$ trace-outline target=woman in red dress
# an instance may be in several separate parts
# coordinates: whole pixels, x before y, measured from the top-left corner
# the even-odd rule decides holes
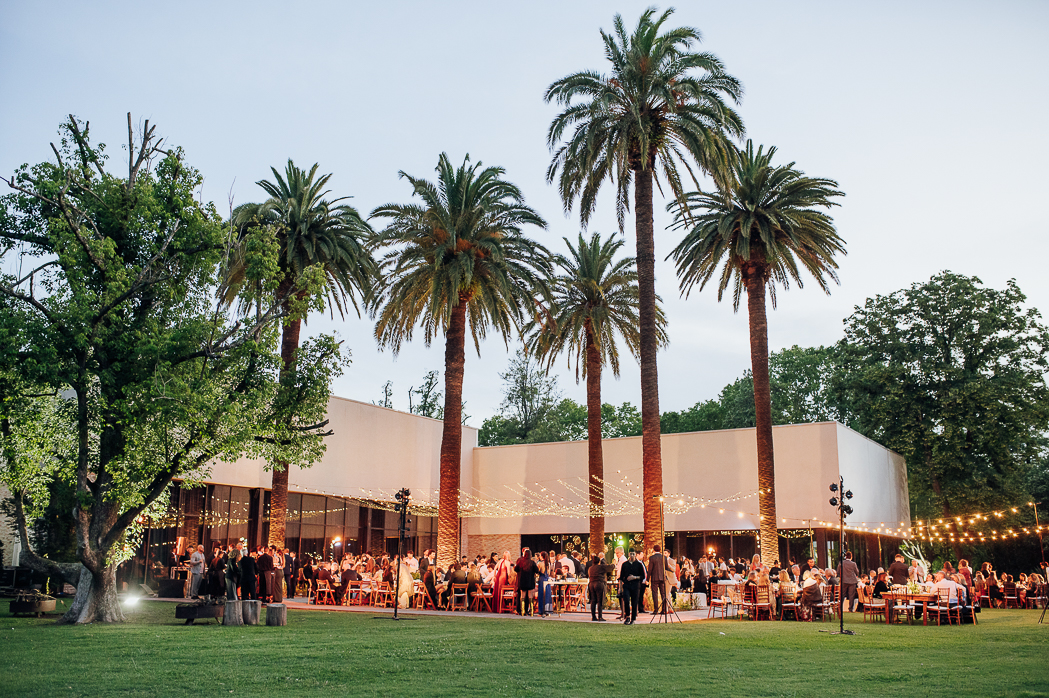
[[[502,596],[502,592],[505,587],[513,586],[515,574],[513,568],[513,563],[511,560],[511,555],[509,551],[505,551],[501,559],[497,564],[494,578],[493,595],[494,600],[497,605],[498,612],[503,612]]]

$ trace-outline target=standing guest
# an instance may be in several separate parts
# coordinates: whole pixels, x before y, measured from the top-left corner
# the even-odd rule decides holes
[[[648,559],[648,573],[647,578],[651,586],[653,608],[652,615],[666,613],[666,595],[665,591],[666,571],[666,563],[665,558],[661,551],[661,546],[657,544],[653,548],[653,552]]]
[[[427,566],[422,574],[422,580],[429,602],[436,611],[440,606],[439,595],[436,586],[435,576],[433,567]]]
[[[239,600],[237,590],[240,583],[240,551],[236,549],[230,550],[224,575],[226,587],[226,599],[234,601]]]
[[[257,577],[258,569],[254,553],[241,557],[240,564],[240,580],[242,593],[241,599],[258,599],[257,584]]]
[[[906,584],[908,580],[908,568],[904,561],[904,555],[897,553],[894,562],[889,566],[888,575],[891,578],[892,584],[901,585]]]
[[[966,587],[971,587],[973,583],[972,571],[967,560],[963,559],[959,559],[958,572],[964,579]]]
[[[540,552],[536,565],[538,570],[538,602],[540,614],[544,617],[548,616],[552,606],[551,589],[548,583],[549,579],[548,569],[550,564],[549,558],[547,552]]]
[[[521,556],[515,565],[518,583],[517,587],[519,596],[517,606],[521,615],[533,615],[532,600],[536,586],[536,580],[537,568],[531,557],[531,552],[529,548],[523,548]]]
[[[624,553],[624,548],[620,546],[616,546],[614,553],[614,558],[613,562],[615,567],[616,590],[620,608],[619,614],[617,615],[616,620],[621,620],[625,619],[624,608],[625,610],[624,593],[625,595],[621,574],[621,570],[622,566],[628,559]]]
[[[493,589],[493,596],[498,608],[502,609],[502,590],[512,584],[511,578],[513,574],[513,566],[510,553],[507,549],[503,554],[502,558],[498,563],[496,567],[495,578]]]
[[[269,547],[268,551],[273,561],[273,568],[271,576],[270,588],[270,603],[281,603],[283,600],[284,560],[282,552],[279,547]]]
[[[608,574],[615,570],[614,566],[605,563],[603,558],[595,555],[590,561],[587,569],[588,585],[588,592],[592,621],[597,622],[604,622],[603,613],[603,608],[606,591],[606,586]]]
[[[413,551],[410,550],[406,552],[404,562],[411,573],[415,573],[419,571],[419,561],[415,557]]]
[[[301,569],[303,580],[305,581],[307,588],[307,596],[311,598],[316,590],[315,579],[315,569],[312,557],[308,556],[307,557],[304,564]]]
[[[190,557],[189,562],[191,578],[189,598],[198,598],[199,588],[204,574],[206,559],[204,553],[204,545],[198,545]]]
[[[849,611],[855,611],[858,598],[856,594],[856,587],[859,583],[859,565],[853,562],[852,555],[852,551],[845,552],[845,556],[838,568],[838,575],[841,579],[841,594],[849,606]]]
[[[296,581],[298,577],[298,570],[294,552],[286,548],[284,552],[285,565],[284,569],[285,585],[287,589],[287,597],[294,597],[297,592],[297,586]]]
[[[636,621],[638,610],[638,605],[641,599],[641,588],[646,576],[646,571],[642,562],[637,559],[636,552],[632,550],[627,561],[621,565],[621,576],[624,586],[624,624],[631,625]]]
[[[216,598],[223,595],[225,588],[225,579],[226,557],[222,550],[221,546],[216,546],[213,551],[213,555],[211,560],[208,565],[208,595]]]
[[[272,597],[273,592],[272,588],[274,567],[273,559],[268,550],[265,546],[260,546],[258,550],[258,555],[256,562],[259,578],[259,587],[258,594],[260,599],[264,601],[269,601]]]
[[[429,558],[431,552],[430,548],[423,551],[423,556],[419,559],[418,564],[418,570],[420,574],[420,577],[424,576],[426,572],[429,569],[431,560]]]

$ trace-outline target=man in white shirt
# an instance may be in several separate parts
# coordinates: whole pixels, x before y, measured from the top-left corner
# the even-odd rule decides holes
[[[953,581],[945,577],[944,572],[938,572],[935,576],[935,582],[933,586],[937,590],[937,594],[941,590],[945,589],[949,590],[949,605],[952,606],[959,604],[959,594],[960,586]]]
[[[205,558],[203,545],[198,545],[196,549],[192,554],[189,561],[191,578],[189,598],[197,598],[199,586],[204,572]]]
[[[419,562],[414,556],[413,552],[409,550],[406,554],[404,561],[409,570],[414,573],[419,571]]]
[[[621,620],[625,617],[623,616],[624,602],[624,588],[621,577],[621,572],[622,566],[628,559],[624,553],[624,548],[618,545],[615,549],[614,561],[615,567],[615,578],[617,582],[617,594],[620,604],[620,613],[615,620]]]

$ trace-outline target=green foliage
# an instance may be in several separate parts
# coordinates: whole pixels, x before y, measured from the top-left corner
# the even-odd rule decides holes
[[[616,209],[621,230],[624,224],[633,172],[647,169],[663,179],[678,200],[685,193],[678,167],[684,167],[698,189],[699,184],[689,159],[723,182],[726,178],[730,138],[743,136],[742,120],[726,101],[740,102],[743,90],[738,80],[727,74],[717,56],[691,50],[702,39],[699,30],[683,26],[660,33],[673,8],[656,17],[654,7],[643,12],[632,35],[626,32],[621,15],[615,15],[613,33],[600,32],[612,73],[582,71],[557,80],[546,90],[545,99],[565,107],[548,128],[548,145],[555,153],[547,173],[548,182],[556,181],[567,211],[578,197],[582,222],[585,226],[596,207],[597,193],[605,180],[616,183]]]
[[[705,400],[697,403],[690,408],[679,412],[671,411],[664,412],[661,416],[661,433],[679,433],[712,430],[724,428],[725,418],[725,410],[721,402],[714,400]]]
[[[280,307],[257,304],[232,317],[212,304],[224,259],[230,253],[223,224],[213,207],[195,199],[203,177],[183,162],[181,150],[161,147],[147,121],[140,143],[131,143],[127,179],[106,172],[102,149],[90,145],[86,125],[72,119],[64,124],[57,162],[21,168],[9,183],[15,192],[3,197],[0,237],[3,254],[17,254],[17,266],[36,270],[21,276],[6,274],[0,280],[0,403],[3,407],[0,476],[30,516],[45,510],[53,481],[74,484],[80,561],[99,576],[129,552],[138,518],[162,498],[172,478],[200,478],[213,460],[278,453],[289,462],[304,463],[324,447],[313,421],[325,413],[330,379],[344,364],[332,339],[321,339],[305,350],[303,365],[284,387],[278,384],[280,361],[275,353]],[[273,240],[260,233],[247,251],[251,270],[272,268]],[[84,606],[85,622],[104,612],[99,605]]]
[[[410,399],[413,395],[418,397],[418,401],[411,400],[409,407],[412,413],[436,419],[443,419],[443,406],[442,402],[443,394],[439,387],[440,383],[439,379],[440,371],[433,370],[424,375],[422,384],[418,387],[413,387],[409,393]]]
[[[788,289],[791,280],[802,286],[799,264],[811,274],[821,288],[828,292],[827,277],[837,282],[835,254],[845,252],[844,243],[837,234],[831,217],[818,209],[836,206],[835,198],[843,195],[833,180],[806,177],[790,163],[784,166],[770,165],[777,148],[755,150],[750,140],[744,150],[733,149],[729,160],[733,181],[731,187],[720,187],[714,194],[698,191],[688,194],[683,202],[674,202],[667,207],[676,212],[673,228],[688,231],[671,255],[675,261],[682,291],[687,296],[696,283],[702,289],[713,276],[718,274],[718,300],[734,279],[733,304],[737,310],[748,277],[757,275],[762,287],[768,287],[773,308],[776,302],[776,283]]]
[[[521,189],[502,179],[503,168],[471,165],[468,155],[461,166],[455,169],[444,152],[439,159],[437,184],[401,173],[423,204],[389,204],[376,208],[371,216],[389,219],[389,225],[377,236],[380,245],[390,248],[381,264],[386,283],[375,303],[379,309],[375,333],[380,345],[391,347],[396,354],[402,342],[411,339],[416,324],[422,325],[426,344],[445,331],[454,308],[464,301],[467,305],[467,321],[477,352],[490,327],[506,338],[523,325],[536,297],[546,296],[546,278],[550,275],[549,252],[521,232],[525,224],[545,228],[545,221],[525,204]]]
[[[847,410],[848,425],[903,455],[907,461],[911,498],[917,518],[975,510],[1022,501],[1027,488],[1044,476],[1049,405],[1045,376],[1049,360],[1049,332],[1036,309],[1025,307],[1025,297],[1013,280],[1002,291],[987,287],[977,278],[944,272],[906,289],[870,299],[846,321],[846,336],[840,347],[843,368],[832,385]]]

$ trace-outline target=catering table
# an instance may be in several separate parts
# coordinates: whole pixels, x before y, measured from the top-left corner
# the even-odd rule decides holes
[[[930,602],[935,603],[938,601],[938,594],[931,592],[921,592],[917,593],[903,592],[883,592],[880,598],[886,602],[885,616],[887,624],[891,624],[894,615],[893,611],[893,607],[896,602],[921,602],[923,611],[922,615],[923,625],[927,625],[928,617],[928,605]]]
[[[562,580],[548,582],[552,593],[552,602],[553,610],[558,613],[575,611],[580,612],[586,611],[586,593],[588,582],[587,580],[578,581]],[[570,609],[565,607],[567,603],[570,590],[575,587],[579,588],[580,600],[581,598],[580,607]]]

